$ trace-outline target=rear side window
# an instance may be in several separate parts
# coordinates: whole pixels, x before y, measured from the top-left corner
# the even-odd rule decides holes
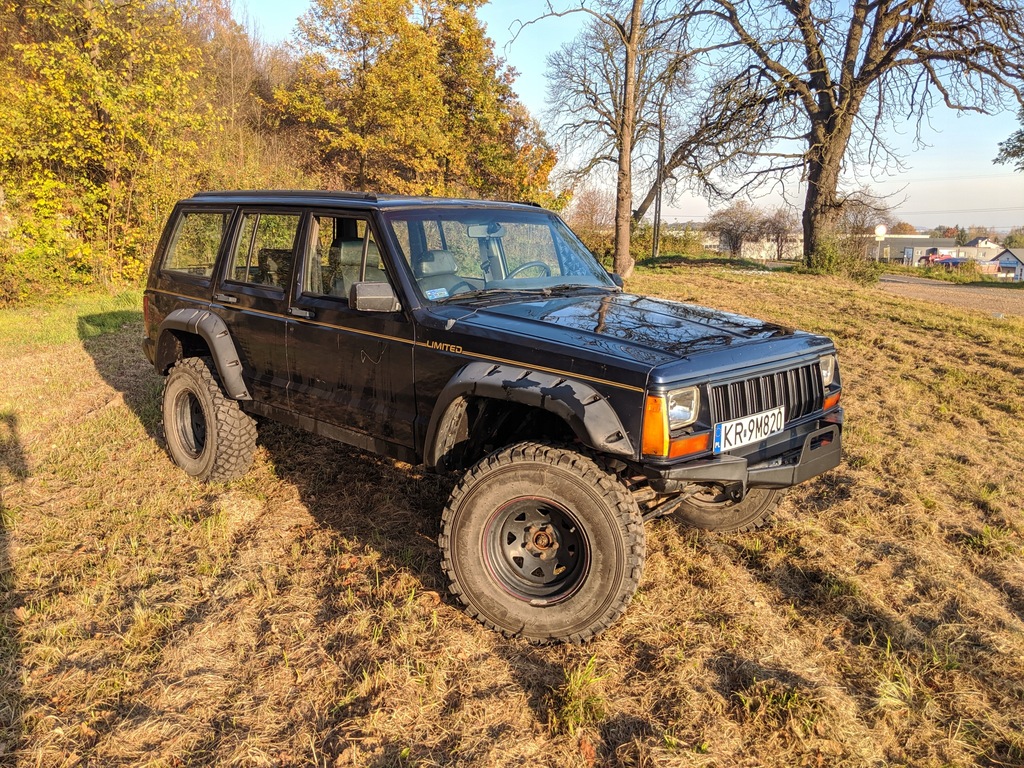
[[[241,224],[232,262],[230,277],[236,281],[282,289],[289,283],[293,266],[295,247],[301,216],[297,214],[267,214],[254,212],[246,213]]]
[[[229,220],[230,214],[226,212],[205,212],[193,211],[181,213],[169,245],[165,253],[162,266],[163,270],[187,274],[202,278],[211,278],[214,266]]]

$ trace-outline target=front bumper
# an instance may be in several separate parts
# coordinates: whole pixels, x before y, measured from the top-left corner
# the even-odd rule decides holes
[[[726,486],[742,486],[742,495],[749,487],[772,488],[786,488],[817,476],[837,466],[841,459],[842,408],[826,417],[788,430],[780,435],[753,447],[745,456],[726,454],[667,467],[645,466],[644,471],[649,479],[652,489],[659,493],[669,494],[682,492],[690,484],[714,483]]]

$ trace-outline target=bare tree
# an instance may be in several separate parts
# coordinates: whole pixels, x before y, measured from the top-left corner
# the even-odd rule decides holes
[[[612,230],[614,223],[615,200],[613,195],[608,191],[596,185],[588,185],[581,188],[575,193],[566,213],[567,220],[571,227],[578,233],[594,234],[602,232],[606,233]]]
[[[634,222],[639,222],[653,204],[662,184],[672,192],[680,185],[710,198],[726,198],[730,196],[722,182],[723,177],[736,176],[747,170],[752,162],[751,148],[763,146],[770,138],[772,116],[763,96],[740,79],[724,77],[714,69],[699,68],[693,63],[697,52],[690,51],[685,54],[687,76],[666,99],[673,107],[668,111],[667,138],[668,148],[659,174],[655,166],[651,171],[652,180],[633,213]]]
[[[852,0],[848,4],[821,0],[695,0],[694,16],[712,24],[700,38],[717,42],[717,66],[731,68],[735,81],[757,91],[774,119],[774,127],[761,147],[751,147],[762,160],[755,173],[744,178],[744,188],[797,171],[806,187],[803,213],[804,251],[807,262],[827,232],[837,223],[845,203],[840,181],[850,159],[868,160],[875,169],[901,164],[886,140],[886,129],[910,121],[919,128],[932,107],[940,102],[951,109],[989,114],[1004,110],[1011,102],[1024,103],[1024,7],[1019,0]]]
[[[638,145],[655,134],[658,124],[658,104],[664,105],[682,80],[686,16],[668,11],[670,0],[597,0],[558,12],[549,4],[549,17],[581,12],[590,15],[582,34],[548,58],[550,118],[560,124],[556,131],[570,155],[580,159],[575,177],[582,177],[602,164],[612,164],[616,170],[615,249],[614,269],[624,277],[630,275],[635,264],[629,250],[634,178],[633,164]]]
[[[717,210],[710,215],[705,225],[706,229],[718,233],[720,244],[725,246],[733,257],[740,257],[744,242],[760,239],[763,235],[765,218],[760,210],[746,201],[739,201],[725,208]]]
[[[879,224],[884,224],[891,230],[896,221],[892,213],[890,201],[885,197],[874,193],[869,189],[861,188],[855,192],[845,195],[842,200],[831,228],[834,233],[847,237],[852,236],[872,234]]]
[[[776,260],[782,260],[785,254],[786,245],[793,236],[798,224],[798,219],[792,210],[787,207],[778,207],[762,220],[762,233],[774,246]]]
[[[1022,127],[1011,135],[1007,140],[999,144],[1000,151],[998,155],[995,159],[995,163],[1013,164],[1016,171],[1020,172],[1024,172],[1024,107],[1018,112],[1018,117]]]

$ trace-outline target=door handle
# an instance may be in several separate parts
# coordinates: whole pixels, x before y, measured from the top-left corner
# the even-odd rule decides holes
[[[228,304],[235,304],[239,302],[237,297],[222,293],[217,293],[212,296],[216,300]]]
[[[307,310],[296,307],[291,307],[287,310],[289,314],[298,317],[306,319],[311,319],[315,317],[315,312],[311,310]]]

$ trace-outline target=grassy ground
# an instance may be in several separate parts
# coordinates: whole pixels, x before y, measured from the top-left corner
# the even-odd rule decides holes
[[[840,349],[848,420],[842,466],[790,493],[775,527],[753,535],[712,535],[684,529],[670,518],[648,524],[649,562],[636,601],[612,630],[588,646],[539,649],[504,640],[463,616],[445,596],[434,540],[447,483],[412,468],[272,426],[263,428],[256,466],[241,482],[209,487],[189,481],[165,456],[159,431],[159,380],[142,358],[137,297],[87,298],[53,309],[0,313],[0,473],[3,538],[0,548],[0,764],[28,766],[358,765],[363,766],[735,766],[1004,766],[1024,763],[1024,321],[964,313],[825,278],[704,269],[641,271],[629,287],[789,323],[833,335]]]

